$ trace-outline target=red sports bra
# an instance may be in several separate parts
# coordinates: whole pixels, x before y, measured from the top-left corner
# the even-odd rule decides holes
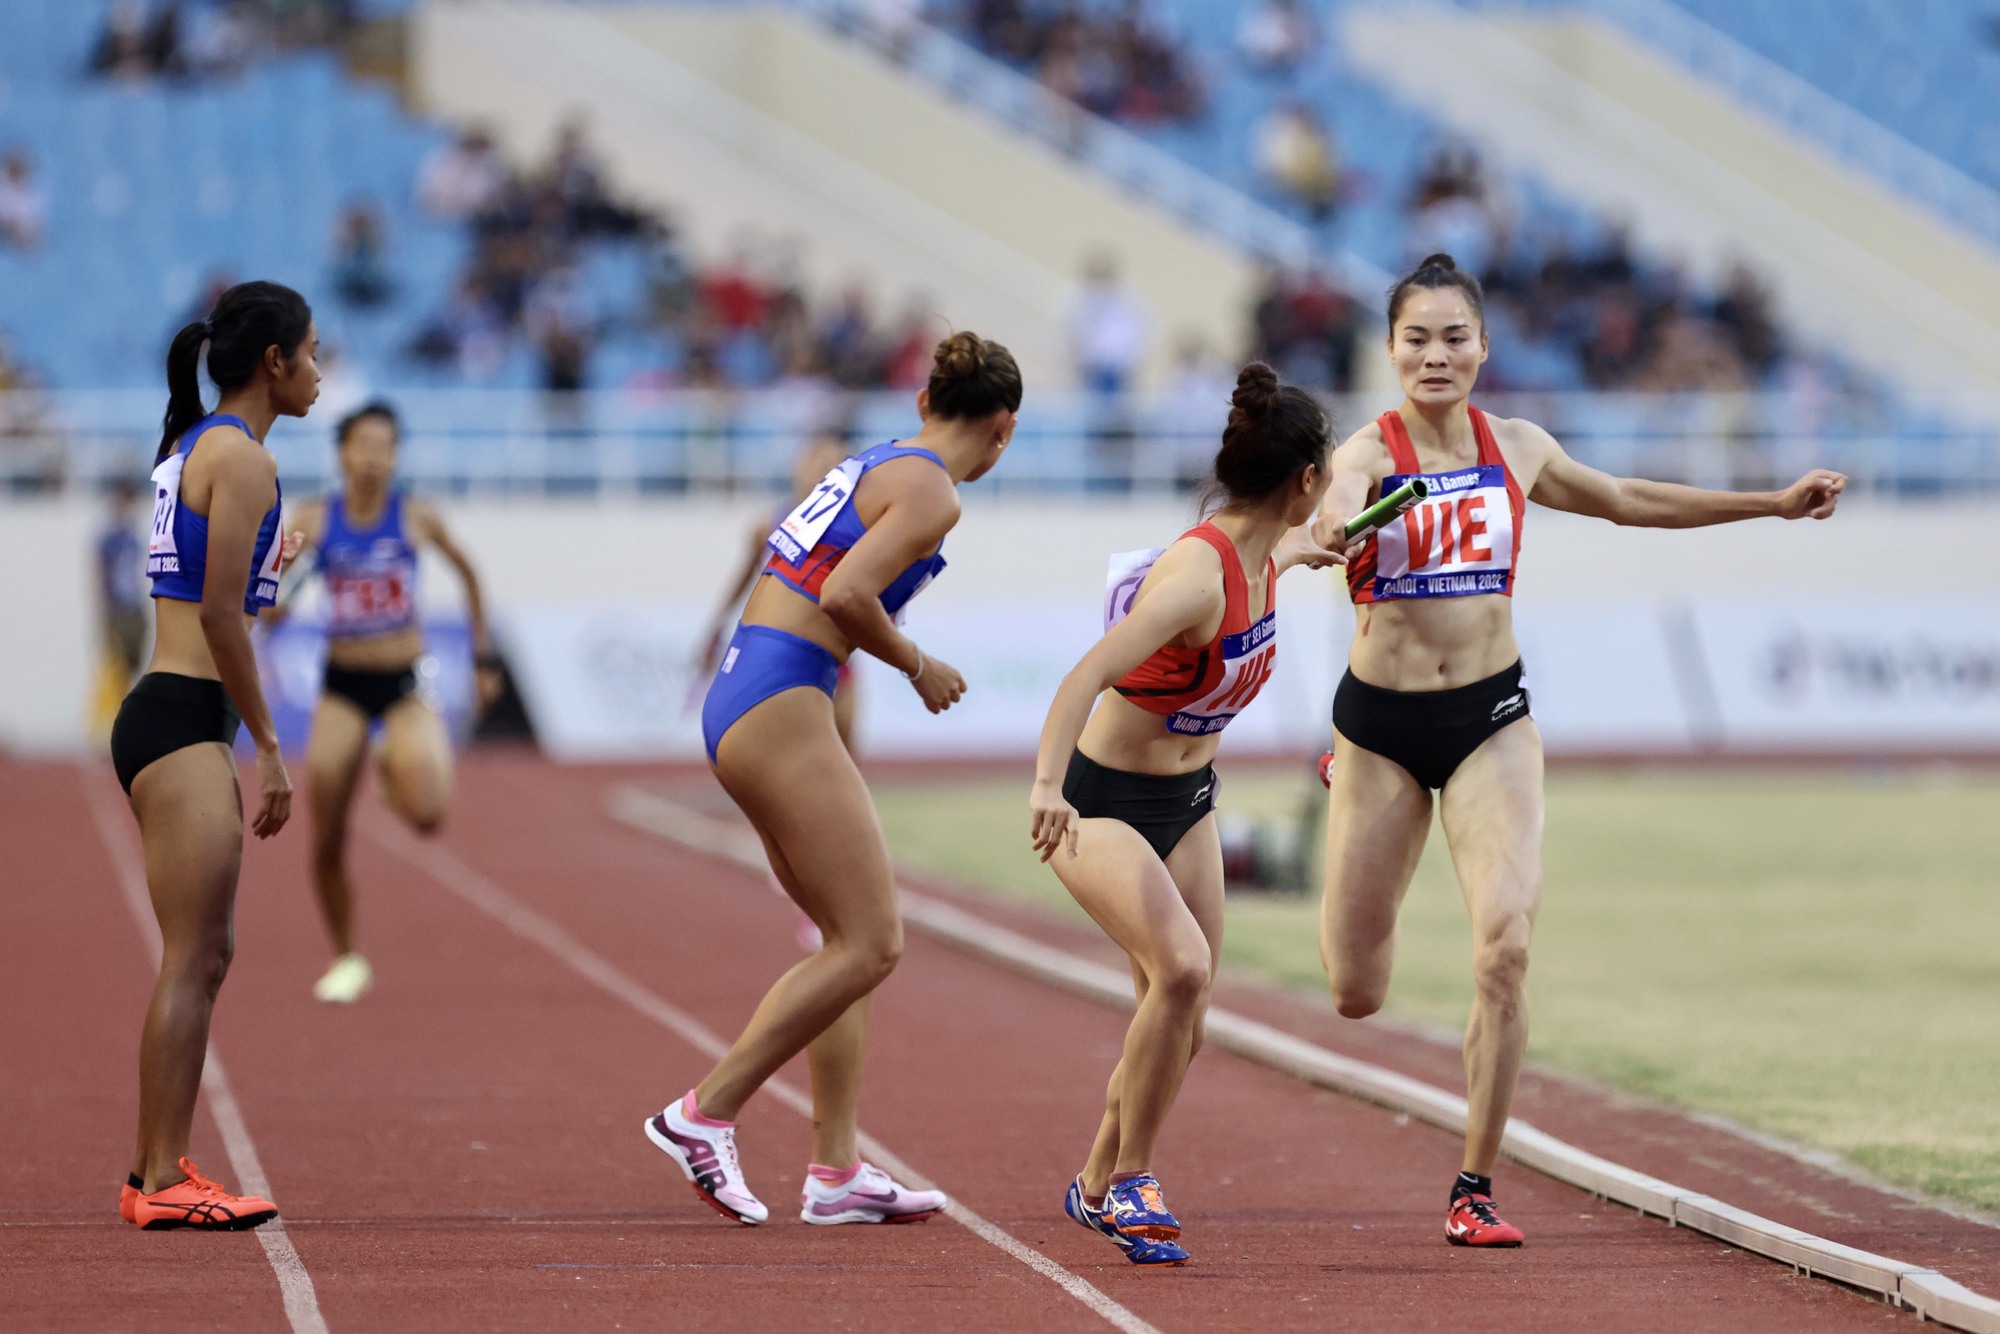
[[[1382,481],[1378,493],[1387,495],[1412,477],[1421,476],[1429,488],[1429,497],[1371,536],[1347,568],[1351,599],[1356,604],[1390,600],[1492,594],[1511,596],[1525,506],[1524,497],[1504,459],[1484,412],[1468,407],[1478,451],[1474,465],[1439,473],[1423,473],[1401,415],[1392,409],[1377,419],[1395,467]]]
[[[1205,522],[1183,535],[1207,542],[1221,557],[1225,592],[1225,613],[1215,638],[1200,647],[1163,646],[1113,687],[1119,694],[1144,709],[1165,716],[1166,730],[1185,735],[1205,735],[1222,730],[1255,696],[1270,677],[1276,656],[1276,563],[1268,565],[1266,613],[1253,624],[1249,616],[1248,581],[1233,541],[1213,524]],[[1116,595],[1108,620],[1113,624],[1129,609],[1131,593],[1127,593],[1120,607]],[[1126,575],[1125,586],[1135,592],[1148,561]]]

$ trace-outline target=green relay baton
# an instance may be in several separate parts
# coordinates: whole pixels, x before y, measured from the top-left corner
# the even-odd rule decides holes
[[[1419,477],[1413,477],[1402,486],[1379,500],[1347,523],[1344,530],[1345,540],[1354,541],[1385,526],[1398,516],[1426,499],[1429,493],[1428,485]]]

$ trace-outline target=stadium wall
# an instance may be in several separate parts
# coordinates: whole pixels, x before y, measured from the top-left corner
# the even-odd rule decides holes
[[[1538,717],[1555,756],[1842,755],[2000,755],[2000,567],[1990,558],[2000,505],[1855,503],[1827,524],[1760,521],[1695,533],[1631,531],[1537,509],[1526,528],[1517,618]],[[502,636],[543,744],[559,757],[697,758],[699,685],[688,665],[719,590],[769,506],[768,499],[654,501],[470,500],[451,504],[448,517],[484,573]],[[911,626],[929,648],[964,670],[973,686],[964,705],[932,719],[893,673],[864,664],[864,742],[876,755],[1027,755],[1057,681],[1098,631],[1106,554],[1156,544],[1188,524],[1186,504],[1161,500],[977,499],[947,546],[951,569],[912,609]],[[34,572],[0,591],[0,614],[19,641],[0,663],[0,746],[37,753],[83,749],[95,656],[89,557],[100,511],[86,502],[0,502],[0,568]],[[1353,619],[1332,574],[1296,573],[1281,586],[1285,645],[1271,690],[1226,736],[1237,752],[1301,750],[1324,743],[1328,707]],[[425,567],[425,615],[449,622],[462,614],[450,571]]]

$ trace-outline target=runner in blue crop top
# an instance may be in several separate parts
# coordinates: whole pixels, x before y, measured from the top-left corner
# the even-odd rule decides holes
[[[307,758],[312,881],[335,957],[313,988],[318,1000],[352,1004],[372,986],[372,966],[358,950],[352,888],[345,854],[351,802],[371,760],[387,807],[418,833],[435,833],[447,816],[454,783],[453,745],[430,688],[437,662],[426,657],[417,599],[418,551],[428,545],[455,568],[462,582],[476,657],[475,690],[482,711],[495,700],[502,686],[486,623],[480,582],[470,560],[428,500],[407,495],[394,485],[401,426],[392,407],[380,402],[365,405],[341,420],[336,432],[341,492],[303,505],[294,525],[310,544],[326,591],[328,644],[321,694],[313,715]]]
[[[930,712],[942,712],[961,696],[965,682],[951,666],[925,654],[899,629],[894,616],[942,565],[940,546],[960,515],[956,486],[982,476],[997,463],[1013,432],[1021,394],[1020,373],[1005,348],[962,332],[940,344],[928,386],[917,398],[923,429],[908,443],[877,447],[833,466],[770,534],[769,578],[758,578],[703,704],[701,727],[714,772],[769,848],[774,877],[822,932],[824,944],[769,992],[730,1051],[699,1084],[646,1121],[645,1132],[714,1207],[742,1223],[760,1223],[769,1215],[743,1178],[729,1122],[768,1078],[809,1044],[814,1083],[815,1133],[801,1216],[809,1223],[908,1221],[932,1216],[946,1204],[939,1192],[908,1189],[858,1158],[855,1115],[869,995],[895,965],[901,934],[889,859],[866,786],[837,733],[831,696],[839,666],[858,649],[902,671]]]
[[[319,392],[311,309],[295,291],[265,282],[229,288],[209,317],[178,332],[167,357],[170,398],[154,480],[154,515],[148,560],[156,612],[155,643],[150,664],[122,705],[112,733],[112,761],[140,826],[150,895],[164,940],[161,971],[142,1038],[139,1134],[119,1214],[144,1228],[232,1229],[255,1226],[277,1213],[268,1200],[226,1193],[185,1158],[214,999],[228,965],[245,811],[230,743],[245,724],[255,744],[258,787],[249,827],[260,839],[275,835],[288,820],[292,791],[261,685],[246,616],[271,603],[283,566],[300,545],[296,534],[279,541],[280,495],[275,461],[262,442],[278,416],[305,416]],[[205,412],[199,394],[203,348],[210,377],[222,392],[215,412]]]

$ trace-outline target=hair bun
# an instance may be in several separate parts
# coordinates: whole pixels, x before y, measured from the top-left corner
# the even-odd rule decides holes
[[[1269,412],[1276,398],[1280,380],[1272,367],[1262,362],[1251,362],[1241,370],[1231,401],[1232,407],[1252,416],[1261,417]]]
[[[1418,266],[1419,270],[1435,268],[1455,272],[1457,267],[1453,256],[1444,252],[1435,252],[1424,258]]]
[[[934,353],[934,377],[945,380],[957,380],[975,375],[983,368],[985,361],[984,339],[971,331],[961,331],[952,334],[939,343]]]

